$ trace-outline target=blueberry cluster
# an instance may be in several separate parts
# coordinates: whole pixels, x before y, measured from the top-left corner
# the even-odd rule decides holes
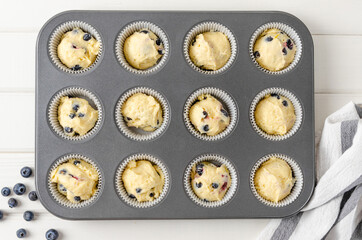
[[[27,189],[25,185],[22,183],[18,183],[13,187],[13,191],[16,195],[20,196],[25,194]],[[59,234],[56,230],[52,229],[51,229],[47,231],[45,236],[47,240],[54,240],[58,239]],[[32,169],[28,167],[23,167],[20,172],[21,176],[25,178],[29,178],[32,174]],[[25,211],[23,215],[24,220],[27,221],[32,221],[34,218],[34,213],[31,211]],[[19,238],[25,238],[27,235],[27,231],[23,228],[21,228],[16,231],[16,236]],[[14,198],[9,198],[8,203],[9,208],[14,208],[18,206],[18,200]],[[1,195],[5,197],[7,197],[11,195],[11,189],[8,187],[3,187],[1,190]],[[33,191],[29,192],[28,197],[31,201],[36,201],[38,198],[36,191]],[[0,220],[2,220],[4,216],[4,214],[0,209]]]

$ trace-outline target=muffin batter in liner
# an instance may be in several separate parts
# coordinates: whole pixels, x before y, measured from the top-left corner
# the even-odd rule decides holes
[[[152,207],[160,203],[166,196],[170,187],[170,183],[171,179],[170,180],[169,172],[166,166],[162,161],[155,157],[149,154],[135,154],[128,157],[122,161],[116,172],[115,180],[115,184],[116,190],[119,196],[124,202],[133,207],[138,208],[147,208]],[[152,201],[148,201],[140,202],[135,198],[130,198],[123,184],[122,177],[124,171],[128,164],[132,160],[138,161],[139,160],[145,160],[149,161],[153,164],[157,165],[162,171],[164,175],[164,184],[163,189],[159,197]]]
[[[268,154],[257,161],[253,167],[250,174],[250,184],[251,190],[256,198],[264,204],[273,207],[283,207],[288,205],[292,203],[296,199],[297,199],[302,190],[303,186],[303,176],[302,171],[297,162],[291,158],[285,155],[281,154]],[[280,201],[276,203],[265,199],[261,196],[260,196],[255,187],[254,182],[254,178],[256,171],[260,168],[261,164],[269,160],[272,156],[286,161],[291,168],[293,178],[295,178],[295,182],[293,187],[289,195]]]

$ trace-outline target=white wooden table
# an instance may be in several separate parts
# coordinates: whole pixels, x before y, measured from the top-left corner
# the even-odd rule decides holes
[[[279,10],[288,12],[300,18],[310,30],[313,36],[315,48],[315,93],[316,133],[320,133],[325,117],[349,101],[362,102],[362,1],[358,0],[273,0],[246,1],[238,0],[221,1],[217,0],[181,0],[177,1],[165,0],[150,1],[108,0],[64,0],[60,1],[38,0],[16,0],[8,1],[2,0],[0,6],[0,41],[1,51],[0,66],[1,70],[0,81],[0,188],[7,186],[11,187],[18,182],[24,182],[30,190],[34,190],[34,177],[27,179],[22,178],[19,172],[22,166],[34,166],[34,120],[35,98],[34,94],[35,76],[35,46],[37,34],[43,24],[55,14],[65,10],[75,9],[110,10]],[[0,222],[0,239],[17,239],[15,233],[18,228],[26,228],[28,232],[28,239],[44,239],[45,231],[50,228],[56,228],[61,234],[60,239],[161,239],[183,239],[190,237],[209,239],[255,239],[269,220],[190,220],[122,221],[67,221],[59,219],[46,211],[39,202],[30,202],[26,196],[18,197],[21,205],[13,210],[7,207],[7,198],[0,196],[0,209],[6,214]],[[22,216],[27,209],[35,212],[35,220],[26,223]]]

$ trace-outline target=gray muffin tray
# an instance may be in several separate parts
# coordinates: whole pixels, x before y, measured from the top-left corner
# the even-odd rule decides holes
[[[314,84],[313,40],[306,26],[297,18],[285,12],[222,12],[146,11],[68,11],[56,15],[44,25],[38,36],[36,53],[36,187],[41,202],[48,211],[61,218],[75,220],[94,219],[182,219],[245,218],[268,218],[285,217],[295,214],[308,202],[314,187]],[[168,101],[170,108],[170,122],[161,136],[149,141],[135,141],[128,138],[118,129],[115,119],[115,109],[118,99],[129,89],[142,86],[149,87],[161,93]],[[150,154],[161,160],[169,170],[170,186],[167,195],[159,204],[149,208],[136,208],[127,204],[118,196],[114,182],[117,169],[121,162],[129,156],[138,153]],[[91,137],[78,142],[63,139],[50,128],[47,112],[52,97],[63,88],[75,86],[85,88],[97,96],[103,106],[103,120],[98,131]],[[85,155],[97,163],[103,176],[100,194],[92,204],[79,208],[70,208],[63,206],[54,200],[48,187],[48,177],[51,166],[61,157],[71,153]],[[196,138],[188,130],[183,119],[183,113],[185,102],[194,91],[204,87],[214,87],[225,91],[235,100],[238,114],[236,128],[226,137],[216,141],[207,141]],[[235,167],[238,178],[236,192],[231,200],[221,207],[207,208],[198,205],[187,196],[183,183],[184,173],[189,163],[198,156],[210,153],[218,154],[228,159]],[[141,20],[148,21],[160,27],[166,34],[169,41],[169,56],[162,68],[154,73],[146,75],[134,74],[123,68],[117,59],[115,51],[116,38],[122,29],[132,22]],[[84,21],[95,28],[102,38],[103,46],[103,53],[98,63],[90,70],[80,74],[67,73],[58,68],[51,60],[48,49],[49,40],[53,32],[59,25],[72,20]],[[214,21],[222,24],[230,29],[237,41],[237,56],[231,67],[219,74],[203,74],[191,68],[184,58],[183,47],[185,37],[192,27],[204,21]],[[265,139],[254,130],[249,119],[249,109],[254,98],[259,92],[272,87],[280,87],[293,93],[301,103],[303,114],[301,126],[293,136],[281,141],[273,141]],[[268,206],[257,199],[252,192],[249,179],[254,164],[261,158],[269,153],[278,153],[290,156],[300,167],[304,178],[302,189],[298,197],[291,203],[283,207]],[[303,45],[302,57],[293,69],[283,74],[269,74],[260,70],[252,61],[249,52],[249,40],[257,28],[269,22],[280,22],[289,25],[298,33]]]

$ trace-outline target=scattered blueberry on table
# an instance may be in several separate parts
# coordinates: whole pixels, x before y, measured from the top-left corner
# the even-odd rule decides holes
[[[34,215],[33,212],[29,211],[25,211],[23,215],[24,220],[29,221],[33,220],[34,219]]]
[[[32,174],[32,169],[29,167],[23,167],[20,172],[22,177],[27,178],[29,178]]]
[[[3,217],[3,213],[0,209],[0,221]]]
[[[28,196],[31,201],[36,201],[38,198],[36,191],[32,191],[30,192],[29,192]]]
[[[17,200],[13,198],[11,198],[8,200],[8,204],[10,208],[15,208],[18,204]]]
[[[22,238],[26,237],[26,230],[22,228],[18,230],[17,230],[16,234],[18,238]]]
[[[13,188],[14,193],[17,195],[22,195],[26,192],[26,188],[24,184],[20,183],[16,184]]]
[[[4,187],[3,189],[2,187],[1,194],[4,196],[9,196],[11,192],[10,188],[6,187]]]
[[[51,229],[46,232],[46,236],[45,234],[47,240],[54,240],[58,239],[59,235],[57,231],[58,230],[52,229]]]

